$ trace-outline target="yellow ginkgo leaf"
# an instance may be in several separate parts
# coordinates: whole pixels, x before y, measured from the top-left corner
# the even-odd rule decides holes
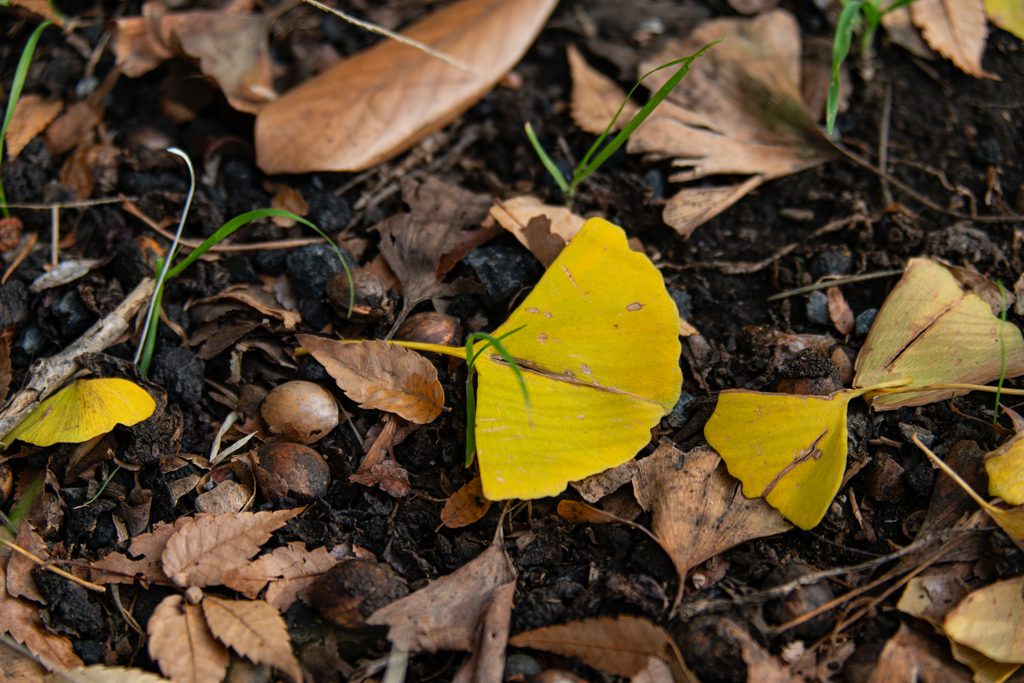
[[[977,651],[996,662],[1017,664],[1024,663],[1024,576],[1011,580],[998,582],[971,593],[945,617],[943,629],[947,636],[958,643]]]
[[[995,26],[1007,31],[1024,40],[1024,4],[1017,0],[985,0],[985,8],[989,18]]]
[[[1002,499],[1012,505],[1024,505],[1024,420],[1015,412],[1003,406],[1004,411],[1012,418],[1016,433],[1009,441],[985,456],[985,467],[989,480],[989,494]]]
[[[569,483],[619,465],[635,456],[651,438],[650,429],[677,404],[681,389],[678,309],[668,294],[661,274],[645,256],[629,249],[622,229],[597,217],[589,220],[550,266],[533,291],[492,336],[502,338],[503,345],[521,367],[531,405],[526,404],[514,372],[491,348],[481,354],[474,365],[479,373],[475,436],[483,493],[490,500],[531,499],[560,494]],[[465,357],[465,350],[423,344],[405,343],[407,347]],[[488,343],[482,340],[474,348],[479,353]]]
[[[743,482],[743,494],[749,498],[762,497],[791,522],[802,529],[811,529],[821,521],[840,487],[846,467],[847,451],[847,410],[850,400],[866,392],[859,390],[848,390],[825,396],[778,394],[733,390],[722,392],[714,413],[704,428],[705,437],[726,463],[730,474]]]
[[[1005,378],[1024,374],[1024,339],[1016,326],[1002,321],[994,314],[990,306],[947,268],[927,259],[911,259],[902,278],[881,307],[857,359],[854,387],[865,387],[901,378],[913,378],[910,388],[952,383],[983,384],[1001,377],[1005,350]],[[943,389],[934,391],[868,396],[877,411],[932,403],[969,391],[965,389]]]
[[[152,415],[155,409],[155,402],[149,393],[131,381],[115,378],[78,380],[41,403],[35,410],[0,441],[5,449],[17,439],[38,446],[48,446],[58,443],[80,443],[112,430],[117,423],[129,426],[139,423]]]

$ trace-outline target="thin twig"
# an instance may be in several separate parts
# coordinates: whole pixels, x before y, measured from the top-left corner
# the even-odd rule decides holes
[[[104,198],[91,200],[68,202],[37,204],[0,204],[1,207],[32,210],[49,210],[53,208],[79,208],[118,203],[124,201],[134,201],[139,198],[122,196],[115,198]]]
[[[881,117],[878,154],[879,160],[878,166],[881,171],[886,172],[887,168],[888,151],[892,98],[892,82],[887,83],[885,97]],[[884,200],[886,206],[892,206],[894,201],[890,187],[884,178],[881,181],[881,188]]]
[[[5,546],[29,559],[34,563],[60,576],[91,590],[102,593],[106,591],[105,587],[81,579],[59,568],[47,563],[32,553],[24,549],[12,542],[0,537],[0,544]]]
[[[51,266],[56,267],[59,261],[59,207],[55,206],[51,208]]]
[[[779,293],[771,296],[766,299],[768,301],[775,301],[810,292],[828,288],[834,286],[838,286],[887,277],[901,274],[904,270],[892,270],[873,273],[868,273],[826,280],[813,284]]]
[[[10,276],[24,260],[28,256],[32,249],[38,241],[38,233],[33,231],[24,238],[23,243],[13,260],[5,271],[3,276],[0,280],[0,284],[4,284]]]

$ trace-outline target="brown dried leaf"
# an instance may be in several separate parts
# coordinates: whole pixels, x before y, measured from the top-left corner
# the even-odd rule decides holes
[[[630,460],[620,465],[577,482],[570,482],[570,484],[586,502],[594,503],[614,492],[627,483],[631,482],[635,478],[639,468],[636,460]]]
[[[953,661],[947,647],[910,628],[905,624],[901,624],[899,631],[886,642],[868,683],[884,683],[907,680],[909,674],[922,683],[970,683],[972,679],[971,671],[966,667]]]
[[[728,474],[717,453],[709,448],[697,449],[684,455],[669,442],[660,445],[652,455],[639,461],[639,476],[632,482],[637,500],[644,509],[652,511],[652,530],[680,573],[680,585],[676,600],[678,604],[687,573],[698,564],[744,541],[780,533],[791,528],[790,524],[761,498],[747,499],[739,491],[740,483]]]
[[[208,683],[222,680],[225,676],[230,658],[228,650],[216,640],[211,632],[200,606],[188,603],[179,595],[169,595],[159,604],[150,618],[147,628],[149,638],[148,649],[151,658],[159,663],[161,671],[175,683]]]
[[[403,201],[411,208],[411,213],[392,216],[375,227],[382,237],[378,248],[402,284],[403,307],[392,328],[396,330],[417,304],[428,299],[454,296],[459,293],[484,292],[484,286],[462,277],[450,284],[439,282],[436,275],[442,255],[452,251],[461,240],[461,227],[479,224],[487,214],[491,201],[489,197],[473,193],[429,177],[424,182],[406,181],[402,187]]]
[[[268,582],[272,582],[265,597],[267,603],[283,613],[299,597],[306,598],[313,584],[322,573],[333,567],[336,562],[323,546],[312,551],[306,550],[304,542],[292,542],[258,558],[246,566],[224,573],[222,585],[240,592],[249,598],[255,598]]]
[[[842,334],[847,335],[851,333],[854,328],[855,318],[853,312],[842,293],[841,288],[833,286],[827,289],[828,308],[830,317],[836,328]]]
[[[591,619],[567,624],[545,627],[518,634],[509,640],[509,646],[524,647],[578,658],[586,665],[613,675],[632,677],[643,670],[651,656],[670,661],[672,656],[670,637],[664,630],[645,619],[627,616],[622,616],[616,619],[608,618]]]
[[[359,343],[348,343],[306,335],[296,335],[296,340],[322,364],[347,396],[365,409],[379,409],[395,413],[410,421],[422,424],[428,423],[439,417],[444,405],[444,394],[434,366],[418,353],[377,341],[366,341]]]
[[[284,620],[278,611],[263,601],[232,601],[207,594],[202,601],[202,609],[211,632],[223,643],[254,662],[270,665],[285,673],[298,683],[303,681],[302,671],[290,645],[290,637]]]
[[[398,465],[394,460],[388,459],[371,466],[368,471],[356,473],[350,476],[349,481],[367,486],[378,485],[380,489],[384,491],[394,498],[403,498],[408,495],[411,489],[407,470]]]
[[[731,185],[719,187],[686,188],[671,198],[663,213],[663,220],[685,236],[764,182],[819,165],[835,154],[812,120],[801,95],[800,33],[795,17],[783,10],[775,10],[751,19],[718,19],[703,23],[683,41],[671,42],[665,50],[639,65],[641,74],[672,60],[693,54],[709,42],[726,38],[694,63],[688,75],[629,139],[628,151],[675,157],[674,165],[688,169],[669,178],[675,183],[717,175],[750,176]],[[654,73],[643,83],[654,92],[671,76],[670,69]]]
[[[547,268],[582,227],[586,220],[563,206],[553,206],[545,204],[539,199],[531,195],[506,200],[490,209],[490,215],[503,227],[510,232]]]
[[[7,592],[6,582],[0,580],[0,630],[5,631],[18,642],[24,644],[49,670],[66,669],[83,666],[83,662],[75,653],[70,640],[65,637],[52,634],[43,625],[38,606],[24,599],[11,597]],[[2,547],[0,551],[0,576],[6,574],[11,553],[10,548]]]
[[[909,7],[913,23],[921,29],[925,40],[931,48],[954,63],[958,68],[975,77],[1001,80],[998,75],[984,70],[981,63],[987,40],[987,19],[983,0],[916,0]]]
[[[262,15],[245,15],[224,12],[198,11],[167,14],[159,3],[147,2],[143,7],[143,16],[118,19],[112,45],[118,65],[125,74],[133,78],[146,73],[173,56],[187,55],[198,60],[200,70],[220,86],[232,107],[240,111],[255,114],[277,96],[274,90],[268,36],[268,18]]]
[[[54,8],[49,0],[10,0],[10,4],[22,7],[31,11],[51,21],[59,27],[64,27],[63,17],[54,12]]]
[[[0,647],[0,683],[42,683],[47,670],[31,657],[9,647]]]
[[[23,597],[45,605],[49,602],[40,594],[33,578],[32,571],[37,565],[31,560],[20,553],[14,553],[10,559],[6,573],[6,586],[9,597]],[[50,560],[50,554],[46,544],[26,520],[22,520],[14,544],[45,561]]]
[[[485,515],[492,505],[492,501],[487,500],[484,496],[480,477],[476,477],[460,489],[447,500],[440,514],[443,525],[448,528],[460,528],[476,522]]]
[[[567,54],[573,86],[571,95],[570,112],[574,122],[583,130],[597,136],[603,133],[624,102],[626,103],[611,130],[616,131],[621,130],[641,108],[631,100],[627,101],[625,92],[611,79],[589,65],[574,44],[570,43],[567,47]]]
[[[271,202],[270,208],[289,211],[294,214],[304,218],[308,213],[309,207],[300,190],[284,184],[268,183],[269,187],[264,188],[274,192]],[[282,216],[272,216],[270,221],[282,228],[291,228],[296,224],[296,220]]]
[[[73,669],[52,674],[46,678],[46,683],[155,683],[166,682],[167,679],[139,669],[130,669],[121,667],[96,664],[88,667]]]
[[[6,133],[6,142],[8,159],[13,161],[24,147],[34,138],[45,130],[63,108],[63,103],[58,100],[48,99],[36,94],[28,94],[21,97],[17,103]]]
[[[318,171],[363,171],[405,151],[424,138],[448,125],[485,95],[515,65],[538,34],[556,4],[554,0],[462,0],[434,12],[401,33],[466,62],[478,73],[475,77],[413,47],[387,40],[345,59],[268,106],[257,117],[255,133],[258,165],[269,175]]]
[[[132,560],[122,553],[112,552],[100,560],[91,564],[90,577],[91,582],[103,585],[108,584],[135,583],[136,577],[149,581],[162,581],[166,579],[159,562],[154,562],[147,559],[137,560]]]
[[[200,587],[220,584],[225,573],[246,565],[262,544],[268,541],[273,531],[285,525],[287,521],[301,513],[305,508],[301,507],[292,510],[252,513],[232,513],[215,516],[201,513],[196,515],[192,524],[186,525],[169,539],[161,557],[164,572],[179,587]]]
[[[196,305],[205,304],[223,300],[236,301],[247,305],[262,314],[271,316],[282,320],[285,328],[291,330],[302,321],[301,315],[280,306],[273,294],[266,292],[260,284],[252,283],[248,284],[232,286],[217,294],[195,302]]]
[[[923,59],[934,60],[937,56],[928,46],[922,38],[920,32],[913,24],[909,7],[900,7],[885,12],[881,17],[881,23],[885,30],[887,37],[893,42],[919,57]]]
[[[788,669],[775,659],[759,644],[752,637],[745,627],[732,619],[725,619],[722,629],[725,635],[740,645],[743,659],[747,666],[748,681],[759,683],[798,683],[802,680],[790,673]]]

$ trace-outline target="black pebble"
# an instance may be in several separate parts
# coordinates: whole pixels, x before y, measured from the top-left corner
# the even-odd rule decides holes
[[[810,271],[813,278],[817,280],[827,276],[840,276],[849,274],[853,268],[853,260],[851,255],[834,248],[828,248],[815,255],[810,264]]]
[[[288,252],[285,250],[260,250],[255,252],[253,258],[253,262],[257,270],[262,273],[274,276],[282,274],[287,267],[287,262]]]
[[[486,291],[479,295],[486,307],[490,309],[498,308],[519,291],[536,282],[543,273],[543,268],[537,259],[520,246],[500,243],[487,245],[473,250],[464,260],[474,271],[478,280],[486,285]]]
[[[205,363],[188,350],[180,347],[171,347],[159,351],[154,358],[153,381],[164,387],[170,399],[184,406],[197,404],[201,397],[205,374]]]
[[[344,272],[344,268],[333,248],[326,244],[320,243],[306,246],[292,252],[287,258],[287,271],[293,290],[299,299],[299,310],[306,324],[315,329],[323,328],[330,320],[330,309],[326,300],[326,283],[336,274]],[[340,250],[350,268],[358,267],[357,261],[346,251]]]
[[[27,321],[28,314],[27,302],[28,294],[27,289],[20,280],[11,280],[0,286],[0,328],[18,327]]]
[[[57,320],[60,327],[61,334],[66,338],[75,338],[88,329],[96,317],[84,304],[76,291],[70,291],[51,306],[50,311]]]
[[[338,197],[332,194],[310,188],[304,191],[304,196],[309,208],[307,219],[325,232],[331,234],[343,230],[352,220],[352,212],[348,202],[342,197]]]

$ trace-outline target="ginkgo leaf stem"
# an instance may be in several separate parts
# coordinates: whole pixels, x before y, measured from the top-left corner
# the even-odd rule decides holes
[[[1000,393],[1017,396],[1024,396],[1024,389],[1011,389],[1003,387],[962,383],[949,383],[916,387],[906,386],[878,389],[879,384],[861,391],[865,393],[877,391],[878,395],[883,395],[948,390],[958,390],[979,391],[991,393]]]

